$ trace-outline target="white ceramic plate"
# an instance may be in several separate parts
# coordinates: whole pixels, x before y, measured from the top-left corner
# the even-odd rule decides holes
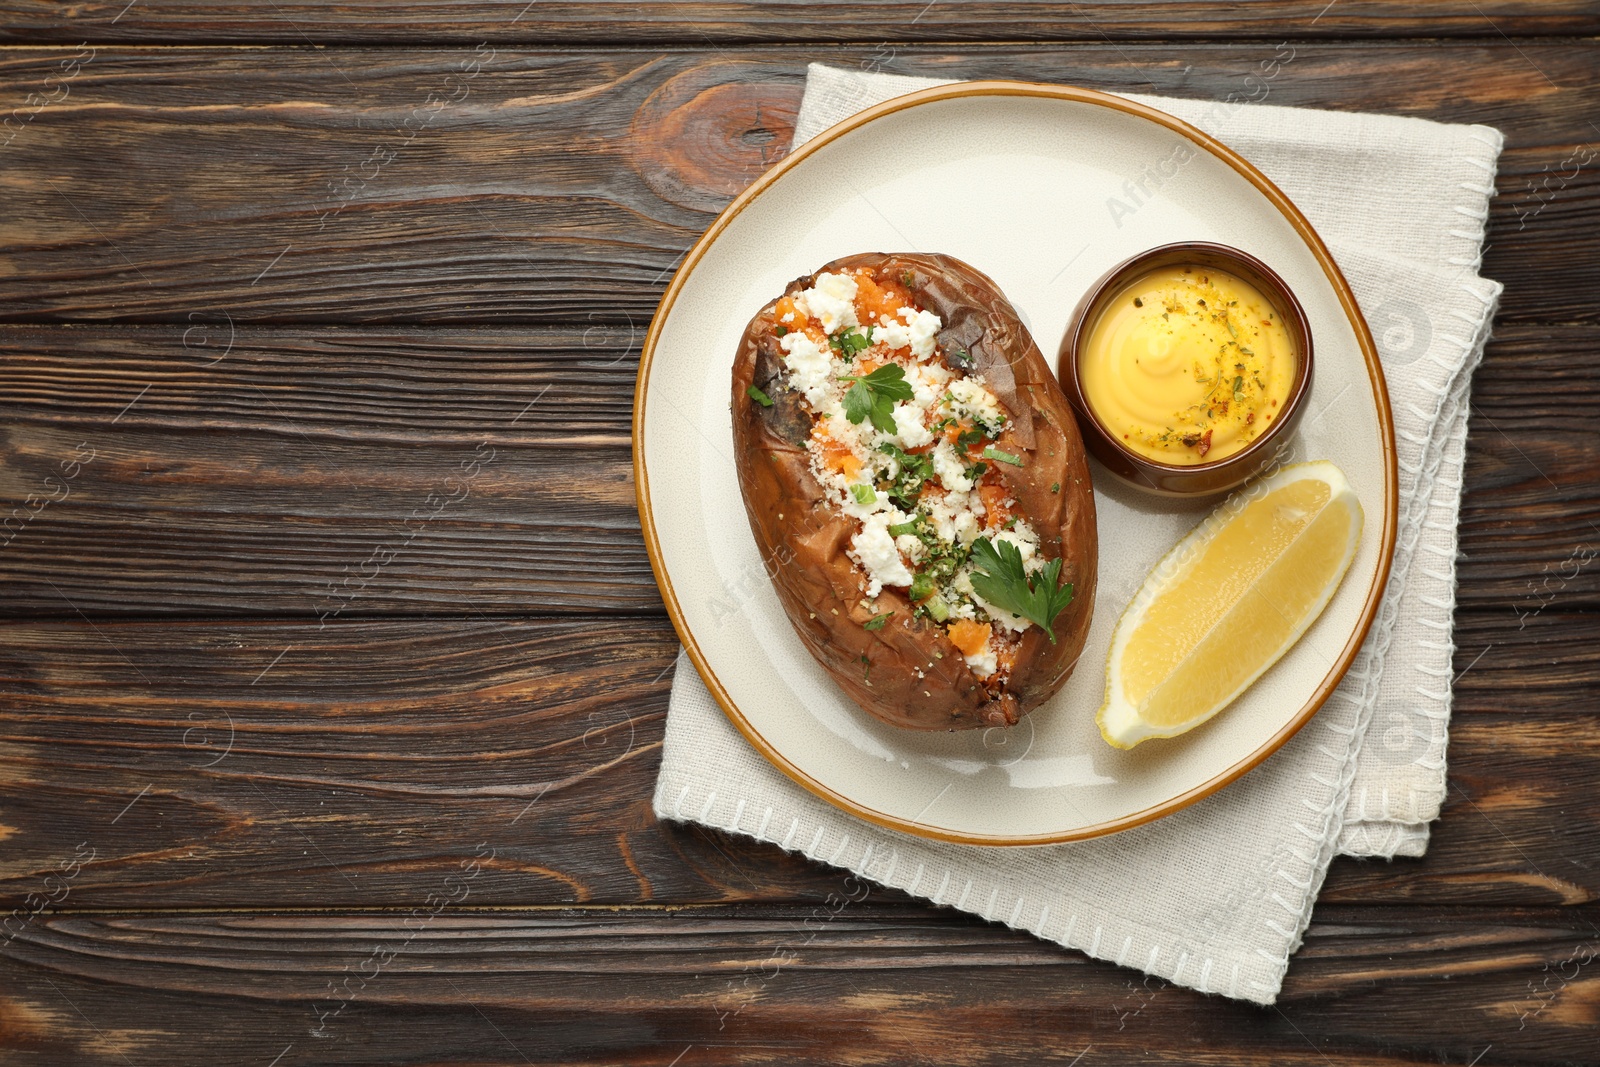
[[[823,798],[871,821],[928,837],[991,845],[1059,842],[1109,833],[1170,813],[1228,784],[1271,754],[1313,714],[1346,671],[1375,613],[1394,545],[1396,488],[1392,427],[1376,352],[1347,285],[1309,224],[1280,192],[1240,157],[1171,116],[1116,97],[1068,87],[989,82],[928,89],[872,108],[805,144],[733,203],[692,250],[665,295],[644,347],[636,395],[634,446],[640,513],[653,565],[674,625],[714,696],[743,734],[784,772]],[[1059,695],[1012,729],[923,734],[878,723],[848,700],[801,645],[772,590],[748,527],[733,460],[728,394],[733,353],[748,319],[790,281],[845,253],[910,250],[953,254],[992,276],[1019,310],[1045,353],[1053,354],[1077,299],[1110,267],[1140,250],[1179,240],[1217,241],[1253,253],[1281,274],[1306,307],[1316,345],[1316,385],[1295,441],[1294,459],[1331,459],[1345,471],[1367,516],[1361,545],[1340,590],[1304,638],[1230,709],[1186,736],[1117,752],[1100,738],[1093,718],[1103,696],[1105,655],[1116,620],[1152,565],[1217,502],[1177,503],[1124,489],[1095,467],[1101,573],[1093,625],[1078,669]]]

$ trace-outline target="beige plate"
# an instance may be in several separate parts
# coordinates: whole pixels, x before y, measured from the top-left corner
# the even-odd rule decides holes
[[[1392,425],[1377,355],[1348,286],[1315,232],[1285,196],[1244,160],[1193,127],[1149,107],[1085,89],[988,81],[927,89],[871,108],[802,146],[731,204],[688,255],[662,301],[644,347],[636,392],[633,438],[640,513],[652,565],[679,635],[717,701],[751,743],[802,786],[859,817],[922,836],[986,845],[1043,844],[1103,835],[1179,810],[1236,779],[1280,747],[1327,698],[1350,664],[1376,611],[1396,537],[1396,477]],[[1094,623],[1079,669],[1057,697],[1012,729],[926,735],[880,724],[849,702],[799,643],[771,587],[748,528],[733,461],[728,395],[733,353],[749,317],[793,279],[836,257],[855,252],[913,250],[953,254],[992,276],[1030,324],[1044,351],[1053,352],[1078,297],[1110,266],[1145,248],[1184,239],[1238,246],[1276,268],[1303,302],[1316,339],[1316,384],[1290,459],[1331,459],[1346,472],[1366,512],[1364,538],[1342,587],[1306,636],[1232,707],[1194,733],[1119,753],[1101,740],[1093,719],[1103,694],[1105,657],[1113,625],[1151,566],[1216,503],[1182,503],[1135,494],[1096,469],[1101,571]],[[1108,207],[1147,166],[1166,176],[1157,193],[1115,219]]]

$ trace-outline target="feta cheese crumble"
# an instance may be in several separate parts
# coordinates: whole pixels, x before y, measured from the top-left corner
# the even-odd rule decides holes
[[[796,303],[799,308],[820,321],[825,332],[831,335],[841,330],[859,325],[854,303],[858,288],[857,280],[846,274],[825,273],[818,276],[813,286],[797,295]]]

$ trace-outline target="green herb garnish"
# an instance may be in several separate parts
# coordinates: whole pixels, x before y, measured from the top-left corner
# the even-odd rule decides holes
[[[977,462],[965,469],[965,476],[971,481],[975,483],[979,481],[988,470],[988,465],[982,462]]]
[[[914,576],[909,592],[910,598],[914,601],[921,601],[937,593],[937,583],[934,576],[924,571],[919,571]]]
[[[933,478],[935,474],[932,462],[928,456],[920,454],[910,454],[890,442],[883,442],[878,447],[878,452],[891,456],[898,467],[898,473],[889,482],[887,494],[908,510],[914,509],[924,483]]]
[[[752,384],[751,386],[747,387],[746,394],[749,398],[761,405],[763,407],[771,407],[774,401],[764,392]]]
[[[869,347],[871,343],[869,332],[852,328],[831,336],[829,340],[830,345],[846,361],[851,360],[855,354]]]
[[[789,328],[782,325],[775,326],[774,333],[776,337],[783,337],[789,332]]]
[[[1051,484],[1050,491],[1052,494],[1059,493],[1060,489],[1060,483],[1056,482]]]
[[[882,629],[888,620],[894,613],[892,610],[875,616],[863,624],[863,629],[869,631],[878,631]]]
[[[1019,456],[992,446],[987,446],[981,454],[985,459],[991,459],[1003,462],[1019,467],[1023,466],[1022,460]]]
[[[859,424],[865,419],[869,419],[875,428],[886,433],[897,432],[893,417],[893,402],[912,400],[913,394],[912,387],[906,382],[904,370],[896,364],[889,363],[864,376],[845,376],[837,380],[853,383],[842,398],[845,417],[853,424]]]
[[[862,484],[851,484],[850,492],[857,503],[864,506],[869,506],[875,503],[877,498],[875,491],[870,486]]]
[[[1052,644],[1056,641],[1052,627],[1057,616],[1073,601],[1072,583],[1057,587],[1062,562],[1059,558],[1049,561],[1032,579],[1026,574],[1018,547],[1008,541],[993,542],[986,537],[973,542],[971,558],[977,570],[971,576],[973,588],[985,601],[1037,624],[1045,631]]]
[[[985,433],[978,428],[961,432],[958,436],[956,443],[959,449],[965,450],[985,439]]]

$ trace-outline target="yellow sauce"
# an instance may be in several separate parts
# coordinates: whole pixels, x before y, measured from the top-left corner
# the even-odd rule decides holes
[[[1113,297],[1092,326],[1078,359],[1085,398],[1102,425],[1133,452],[1156,461],[1179,466],[1213,462],[1242,450],[1276,421],[1288,399],[1295,374],[1296,354],[1279,310],[1254,286],[1227,272],[1195,266],[1162,268],[1138,278]]]

